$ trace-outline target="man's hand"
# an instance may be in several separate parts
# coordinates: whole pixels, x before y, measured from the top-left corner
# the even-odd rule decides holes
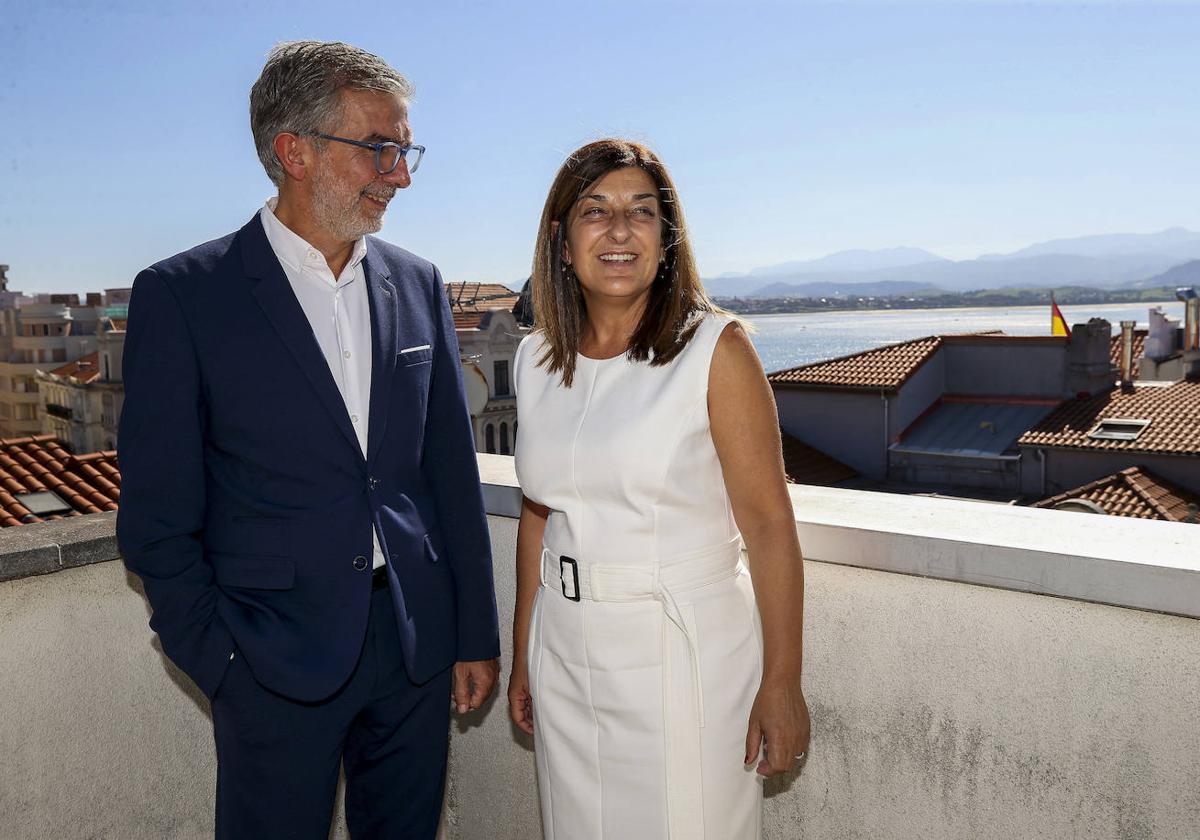
[[[497,659],[488,660],[456,662],[453,667],[453,675],[451,699],[459,714],[464,714],[470,710],[479,709],[497,684],[499,671],[499,663]]]

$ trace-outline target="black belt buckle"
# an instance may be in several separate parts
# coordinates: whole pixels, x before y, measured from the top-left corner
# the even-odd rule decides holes
[[[560,581],[562,590],[564,597],[578,603],[581,599],[577,561],[575,559],[565,556],[560,556]],[[573,595],[567,593],[566,580],[563,574],[564,568],[569,563],[573,579]]]

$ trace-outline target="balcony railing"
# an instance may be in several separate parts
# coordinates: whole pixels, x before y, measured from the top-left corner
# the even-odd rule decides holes
[[[1193,838],[1200,809],[1196,756],[1200,754],[1200,620],[1200,526],[797,486],[792,491],[798,532],[806,554],[805,687],[813,715],[813,742],[801,773],[767,783],[763,832],[768,840],[967,838]],[[112,513],[0,530],[0,644],[5,714],[0,715],[0,803],[0,837],[211,837],[214,760],[207,702],[158,652],[138,583],[116,561]],[[503,686],[488,707],[453,724],[444,840],[540,837],[531,743],[509,725]],[[480,455],[503,629],[510,626],[515,586],[512,562],[520,500],[510,457]],[[503,631],[505,668],[512,660]]]
[[[52,416],[67,420],[71,420],[73,416],[73,410],[69,407],[54,403],[47,403],[45,406],[46,413]]]

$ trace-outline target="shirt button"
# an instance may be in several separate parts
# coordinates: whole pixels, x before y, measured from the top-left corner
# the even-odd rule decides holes
[[[353,356],[352,355],[351,351],[347,350],[345,350],[343,356],[344,354],[344,358],[349,359]]]
[[[351,417],[352,423],[357,424],[358,420],[359,419],[357,414],[353,414],[355,415],[351,415]]]
[[[353,563],[353,568],[359,571],[366,569],[367,565],[367,557],[360,555],[354,558]]]

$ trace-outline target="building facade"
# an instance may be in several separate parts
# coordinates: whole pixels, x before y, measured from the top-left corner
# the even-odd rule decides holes
[[[108,334],[119,327],[123,337],[124,320],[130,289],[116,289],[90,293],[82,297],[76,294],[46,294],[28,295],[8,289],[7,266],[0,266],[0,438],[11,438],[49,433],[56,418],[46,413],[47,401],[40,392],[44,380],[41,373],[63,367],[114,343]],[[54,405],[67,406],[67,402],[49,401]],[[111,368],[112,353],[107,357]],[[102,436],[93,435],[98,442]]]
[[[513,370],[516,350],[529,328],[518,321],[520,296],[506,287],[496,284],[448,283],[446,288],[453,312],[469,403],[474,390],[487,398],[472,406],[472,424],[477,452],[514,454],[517,420]]]

